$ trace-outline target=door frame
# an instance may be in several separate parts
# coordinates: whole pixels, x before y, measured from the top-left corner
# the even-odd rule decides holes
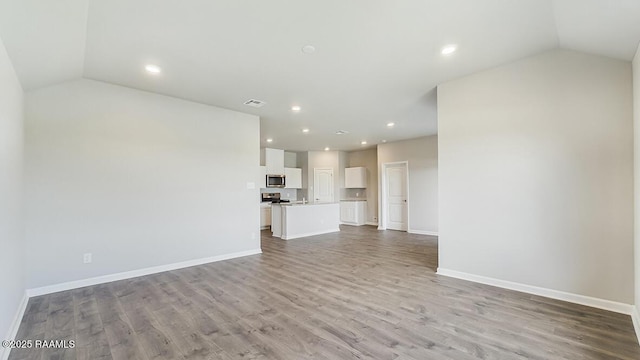
[[[387,210],[387,191],[386,186],[388,181],[387,178],[387,168],[403,165],[405,169],[405,185],[407,201],[406,200],[407,228],[406,232],[408,232],[410,228],[410,217],[409,174],[409,161],[398,161],[394,162],[383,163],[381,169],[381,176],[379,177],[381,181],[380,188],[380,203],[379,210],[380,212],[379,217],[380,221],[378,230],[386,230],[388,217]]]
[[[330,170],[332,175],[331,174],[332,178],[331,188],[332,198],[331,202],[335,202],[335,194],[334,169],[332,168],[313,168],[313,175],[314,173],[313,182],[313,191],[312,198],[314,202],[316,198],[316,192],[317,188],[316,179],[317,178],[316,173],[319,170],[323,171],[328,170]]]

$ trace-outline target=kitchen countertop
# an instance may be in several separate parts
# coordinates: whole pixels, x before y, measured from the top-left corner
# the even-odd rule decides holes
[[[282,206],[306,206],[323,205],[336,204],[339,202],[305,202],[304,204],[300,201],[294,201],[296,202],[284,203],[275,203],[271,205],[275,206],[279,205]]]
[[[269,207],[273,205],[271,204],[277,204],[279,203],[265,202],[261,202],[260,205],[262,207]],[[296,203],[298,201],[293,200],[289,201],[292,203]],[[284,202],[281,204],[287,204],[290,202]]]

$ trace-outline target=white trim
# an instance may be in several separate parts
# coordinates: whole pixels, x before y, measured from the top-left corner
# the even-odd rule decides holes
[[[15,340],[21,323],[26,310],[29,298],[26,292],[25,292],[19,304],[8,332],[6,337],[1,340]],[[7,360],[11,351],[11,348],[0,347],[0,359]]]
[[[481,276],[442,268],[438,268],[437,274],[498,287],[522,292],[545,297],[564,301],[629,315],[633,312],[633,305],[582,295],[529,285]]]
[[[341,230],[338,228],[336,229],[319,231],[317,232],[305,233],[301,234],[297,234],[290,236],[285,236],[281,237],[281,239],[286,240],[294,239],[311,236],[320,235],[330,233],[338,232]]]
[[[640,314],[639,314],[637,306],[633,306],[631,316],[638,342],[640,345]]]
[[[246,251],[192,260],[129,271],[95,277],[35,288],[27,289],[26,293],[28,297],[32,297],[94,285],[137,277],[199,265],[241,257],[253,255],[262,253],[261,249],[255,249]]]
[[[427,231],[421,230],[409,229],[407,232],[411,234],[427,235],[434,236],[439,236],[438,233],[439,232]]]
[[[377,226],[379,225],[378,222],[366,222],[365,225]]]

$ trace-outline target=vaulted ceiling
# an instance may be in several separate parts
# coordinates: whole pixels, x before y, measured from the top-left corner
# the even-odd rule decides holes
[[[333,149],[354,150],[378,143],[437,133],[436,86],[448,80],[559,47],[630,61],[640,41],[640,0],[315,0],[0,0],[0,35],[26,91],[82,77],[98,80],[258,115],[261,119],[262,145],[291,150],[319,150],[327,146]],[[151,75],[143,70],[148,63],[162,67],[162,74]],[[251,98],[267,102],[262,108],[248,107],[242,103]],[[440,50],[448,44],[457,44],[457,52],[444,57]],[[300,50],[306,45],[313,45],[317,50],[309,55]],[[290,111],[293,104],[302,107],[299,112]],[[349,134],[335,135],[336,130],[345,130]]]

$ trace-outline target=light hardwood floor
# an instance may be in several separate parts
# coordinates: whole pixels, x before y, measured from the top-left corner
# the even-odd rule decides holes
[[[74,339],[78,346],[71,350],[14,350],[9,359],[399,359],[640,359],[640,351],[629,316],[435,275],[437,266],[437,238],[390,231],[378,231],[372,227],[343,227],[340,233],[285,241],[270,237],[268,231],[262,231],[263,254],[31,298],[18,335],[19,339]]]

